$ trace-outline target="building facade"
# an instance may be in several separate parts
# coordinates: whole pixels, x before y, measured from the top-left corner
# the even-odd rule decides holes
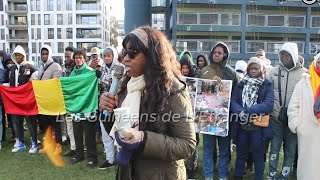
[[[267,58],[271,59],[274,65],[278,63],[278,52],[284,42],[289,41],[296,42],[299,48],[299,52],[305,59],[307,65],[313,58],[314,54],[320,50],[320,37],[319,33],[320,23],[320,10],[318,2],[312,5],[306,5],[300,0],[152,0],[151,5],[151,18],[149,22],[154,27],[162,30],[166,32],[177,52],[178,53],[186,49],[191,51],[195,57],[200,53],[208,53],[216,42],[223,41],[227,44],[231,52],[229,64],[233,66],[237,60],[241,59],[246,60],[253,56],[258,49],[264,49],[267,54]]]
[[[36,66],[40,65],[40,49],[45,43],[51,46],[53,51],[53,55],[63,59],[65,47],[70,46],[77,48],[86,49],[89,53],[91,48],[97,46],[103,48],[110,44],[110,7],[106,0],[98,0],[94,1],[82,0],[3,0],[3,12],[0,8],[0,34],[4,29],[5,38],[0,40],[0,48],[4,49],[8,52],[12,52],[16,45],[21,45],[27,52],[29,60],[35,62]],[[2,18],[5,23],[1,24]]]

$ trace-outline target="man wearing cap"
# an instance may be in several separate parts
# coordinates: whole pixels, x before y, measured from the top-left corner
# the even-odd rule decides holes
[[[100,49],[98,47],[94,47],[91,49],[90,56],[90,61],[88,63],[89,67],[91,67],[91,68],[96,70],[97,77],[100,78],[102,74],[101,69],[103,65],[103,60],[101,58],[100,53]]]
[[[42,67],[40,69],[38,75],[38,80],[46,80],[55,78],[59,78],[62,74],[62,69],[60,65],[53,60],[52,55],[52,50],[50,46],[48,45],[44,45],[41,49],[40,51],[42,63]],[[54,153],[58,155],[62,153],[62,147],[61,145],[62,141],[61,124],[57,121],[59,120],[57,116],[51,116],[38,114],[38,119],[40,127],[42,125],[44,131],[50,126],[52,126],[54,130],[55,138],[56,142],[57,142],[56,146],[55,151]],[[43,148],[38,152],[43,153],[45,153],[44,152]]]

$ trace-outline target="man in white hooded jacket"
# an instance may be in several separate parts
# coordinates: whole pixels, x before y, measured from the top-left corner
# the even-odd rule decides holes
[[[283,165],[280,177],[280,179],[288,179],[289,176],[292,170],[292,166],[295,158],[297,142],[297,136],[291,132],[288,126],[288,118],[279,118],[283,114],[287,115],[286,111],[281,112],[281,109],[285,110],[288,105],[295,87],[304,72],[304,70],[301,65],[301,62],[299,61],[298,48],[296,43],[286,42],[282,47],[279,52],[279,65],[278,65],[270,70],[268,75],[268,79],[273,83],[275,99],[273,109],[271,116],[272,117],[270,122],[273,130],[273,138],[271,141],[271,145],[269,157],[269,175],[268,179],[272,180],[277,178],[277,170],[279,158],[279,152],[283,142],[284,144],[284,154]]]
[[[14,51],[12,54],[12,60],[15,64],[10,67],[9,74],[9,82],[10,86],[18,86],[23,85],[27,83],[31,80],[31,76],[34,76],[37,72],[34,66],[27,62],[25,50],[19,45],[14,49]],[[24,141],[24,132],[23,123],[24,119],[26,119],[32,142],[31,149],[30,147],[29,153],[36,153],[38,149],[37,138],[37,122],[35,116],[12,115],[12,121],[14,130],[18,138],[18,140],[15,144],[13,150],[12,148],[12,152],[19,152],[24,151],[26,147]]]
[[[37,80],[46,80],[55,78],[59,78],[62,74],[62,70],[61,66],[57,63],[53,61],[52,56],[52,50],[50,46],[48,45],[44,45],[41,49],[40,51],[42,63],[41,69],[40,67]],[[62,142],[62,138],[61,125],[58,121],[58,116],[52,116],[38,114],[39,125],[42,125],[44,129],[42,130],[46,130],[50,125],[54,129],[55,139],[57,143],[56,145],[55,154],[61,154],[62,152],[62,148],[61,146]]]

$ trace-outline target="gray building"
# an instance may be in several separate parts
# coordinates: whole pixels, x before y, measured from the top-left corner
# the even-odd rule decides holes
[[[126,10],[125,21],[126,33],[133,28],[143,24],[150,24],[154,27],[162,30],[166,32],[177,52],[178,53],[187,49],[191,51],[195,57],[200,53],[208,53],[213,45],[218,41],[223,41],[229,46],[231,53],[229,64],[234,65],[237,60],[242,59],[247,60],[254,55],[258,49],[264,49],[274,65],[278,63],[278,52],[284,42],[289,41],[298,43],[299,52],[306,60],[307,65],[313,58],[314,54],[320,50],[320,10],[318,2],[312,5],[306,5],[300,0],[152,0],[151,2],[147,0],[134,1],[126,0],[125,3]],[[146,10],[146,7],[150,7],[150,11]],[[136,24],[136,18],[140,21]],[[136,16],[131,16],[134,12]],[[145,17],[140,19],[136,17]],[[141,3],[145,4],[141,7]]]

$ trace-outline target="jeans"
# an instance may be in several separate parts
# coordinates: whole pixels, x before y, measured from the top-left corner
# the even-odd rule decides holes
[[[12,119],[13,127],[17,137],[19,140],[20,141],[24,143],[24,126],[23,128],[24,119],[26,119],[27,124],[32,141],[37,142],[37,120],[36,116],[26,116],[16,115],[12,115]]]
[[[273,138],[271,141],[271,145],[269,157],[269,167],[270,171],[269,176],[273,176],[272,177],[276,176],[279,159],[279,154],[281,147],[283,141],[285,145],[284,152],[284,154],[283,165],[281,173],[281,177],[285,179],[289,177],[293,163],[295,158],[297,142],[297,138],[296,134],[292,133],[289,128],[288,126],[284,126],[280,123],[273,120],[269,121],[271,122],[273,130],[274,136],[273,134]]]
[[[228,137],[220,137],[212,135],[203,134],[203,171],[205,178],[213,178],[214,174],[214,163],[213,159],[214,151],[214,147],[216,147],[216,141],[218,141],[219,159],[218,167],[219,175],[219,179],[228,178],[229,172],[230,152],[230,138]]]
[[[239,130],[237,137],[237,157],[235,165],[235,176],[239,177],[243,177],[245,174],[245,166],[250,150],[252,151],[252,158],[254,165],[255,172],[255,176],[254,179],[257,180],[263,180],[263,177],[265,165],[264,157],[265,149],[265,141],[263,141],[263,138],[261,129],[255,130],[244,130],[240,127]]]

